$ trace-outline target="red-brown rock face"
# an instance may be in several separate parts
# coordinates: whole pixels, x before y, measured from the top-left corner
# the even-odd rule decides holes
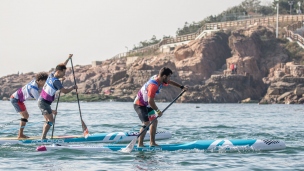
[[[177,47],[174,53],[176,59],[175,63],[177,70],[186,72],[190,71],[189,78],[191,80],[196,84],[209,78],[213,72],[220,69],[226,63],[226,59],[231,56],[230,50],[228,46],[228,36],[223,33],[218,33],[212,36],[202,39],[192,41],[188,45],[184,45]]]
[[[254,26],[249,28],[235,30],[231,32],[219,32],[207,37],[189,42],[188,44],[176,47],[174,51],[168,54],[160,54],[151,56],[139,57],[133,57],[127,62],[128,58],[109,59],[94,67],[90,65],[82,66],[74,66],[75,74],[80,93],[93,94],[91,93],[109,94],[125,100],[131,101],[136,95],[141,86],[153,75],[158,74],[159,69],[165,66],[171,68],[173,72],[172,80],[184,85],[189,85],[191,89],[178,100],[184,102],[237,102],[247,98],[259,100],[268,92],[263,100],[268,100],[276,98],[282,99],[293,103],[295,98],[301,98],[296,102],[304,102],[302,95],[304,88],[302,79],[296,79],[304,75],[304,70],[302,66],[295,66],[289,63],[285,64],[289,59],[288,55],[274,37],[274,32],[273,28],[258,26]],[[28,82],[34,77],[34,73],[29,73],[20,75],[14,74],[0,78],[0,98],[7,98],[16,90]],[[181,90],[177,88],[164,87],[157,99],[163,101],[171,101]],[[68,68],[66,73],[65,86],[72,86],[74,82],[73,76],[70,68]],[[237,68],[232,74],[231,64],[235,64]],[[268,85],[271,85],[269,90],[267,92]],[[300,85],[293,83],[297,81]],[[281,93],[285,93],[284,97]]]

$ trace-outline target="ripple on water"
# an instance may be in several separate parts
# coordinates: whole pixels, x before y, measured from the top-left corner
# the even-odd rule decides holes
[[[304,154],[303,129],[303,105],[267,105],[245,104],[173,104],[158,121],[158,130],[166,130],[172,132],[173,138],[165,140],[158,140],[157,143],[181,143],[203,139],[275,139],[285,141],[287,148],[279,151],[255,151],[245,147],[234,151],[228,150],[224,148],[212,151],[197,150],[168,152],[136,152],[128,154],[117,152],[87,152],[71,150],[63,150],[41,153],[35,151],[36,146],[13,145],[0,146],[1,170],[22,170],[26,169],[31,170],[234,170],[265,170],[269,169],[278,170],[300,170],[304,168],[303,159]],[[131,103],[105,102],[97,102],[95,103],[81,103],[82,116],[91,133],[125,131],[139,128],[140,122]],[[82,135],[82,130],[77,103],[60,103],[56,123],[54,135]],[[43,118],[35,102],[30,101],[25,103],[30,111],[30,123],[24,132],[28,135],[41,135],[43,122]],[[5,101],[0,101],[0,111],[2,115],[0,122],[0,127],[20,117],[14,110],[10,103]],[[15,128],[4,133],[0,129],[0,136],[17,136],[19,120],[6,128]],[[158,103],[159,108],[164,109],[169,103]]]

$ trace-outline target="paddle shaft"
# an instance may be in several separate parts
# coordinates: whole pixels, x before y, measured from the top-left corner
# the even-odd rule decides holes
[[[54,122],[52,128],[52,134],[51,139],[53,139],[54,128],[55,126],[55,122],[57,114],[54,116]],[[61,91],[60,90],[58,97],[56,105],[56,109],[55,109],[57,112],[58,105],[60,98]],[[63,80],[62,83],[63,85]]]
[[[144,129],[144,130],[137,135],[137,138],[143,133],[146,131],[147,131],[151,124],[153,124],[157,119],[158,118],[160,117],[158,116],[148,124]],[[184,89],[169,105],[161,112],[163,113],[177,100],[181,95],[182,97],[182,95],[185,91]]]
[[[76,88],[76,93],[78,104],[80,116],[81,121],[83,129],[84,131],[84,127],[82,118],[80,106],[78,94],[77,90]],[[72,58],[70,58],[72,70],[74,79],[74,85],[76,85],[76,81],[73,65]]]

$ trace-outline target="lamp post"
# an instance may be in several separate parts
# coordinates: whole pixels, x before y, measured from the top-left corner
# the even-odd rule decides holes
[[[126,50],[127,48],[126,57],[128,53],[128,47],[126,46],[125,45]]]
[[[227,21],[226,18],[226,10],[225,12],[224,10],[223,15],[222,21]]]
[[[277,4],[276,3],[277,12],[276,25],[276,38],[278,38],[278,22],[279,16],[278,18],[279,14],[279,0],[276,0]]]
[[[288,0],[288,4],[290,5],[290,15],[292,15],[292,13],[291,9],[293,4],[293,0],[289,1]]]

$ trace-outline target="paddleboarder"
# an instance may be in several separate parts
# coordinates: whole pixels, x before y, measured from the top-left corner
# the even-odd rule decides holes
[[[65,75],[66,69],[66,65],[71,58],[72,58],[73,54],[69,54],[69,56],[67,60],[63,63],[57,65],[55,71],[50,74],[47,79],[46,82],[43,87],[42,91],[38,100],[38,105],[45,119],[45,123],[43,127],[43,130],[41,139],[46,139],[47,132],[54,123],[54,119],[53,115],[57,115],[57,111],[51,109],[51,105],[55,98],[56,91],[59,90],[63,93],[68,93],[75,89],[77,89],[77,85],[72,86],[68,88],[63,87],[62,82],[58,79],[63,78],[63,80]]]
[[[162,112],[161,111],[157,106],[154,99],[156,94],[158,94],[163,86],[172,85],[179,88],[183,90],[187,90],[189,88],[171,80],[171,76],[173,73],[171,69],[166,67],[162,67],[164,68],[161,68],[158,75],[155,75],[150,78],[142,87],[139,91],[134,101],[134,108],[137,113],[139,118],[143,124],[141,129],[140,132],[142,132],[146,126],[147,125],[157,117],[157,114],[160,118],[162,116]],[[155,135],[157,127],[157,119],[156,121],[152,123],[149,129],[150,129],[150,146],[158,146],[155,141]],[[146,131],[140,135],[138,142],[138,147],[142,147],[144,146],[143,142],[144,136],[145,138]]]
[[[34,79],[24,86],[19,89],[11,95],[10,100],[16,111],[18,113],[21,115],[19,132],[18,135],[18,139],[23,138],[29,138],[28,136],[24,135],[24,133],[23,132],[27,122],[28,122],[29,114],[24,103],[27,99],[34,99],[38,100],[39,96],[39,89],[42,88],[45,83],[48,76],[49,75],[45,72],[40,72],[35,75],[35,79]]]

